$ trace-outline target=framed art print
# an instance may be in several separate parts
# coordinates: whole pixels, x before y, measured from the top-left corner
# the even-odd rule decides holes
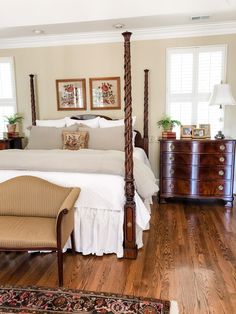
[[[90,87],[90,93],[91,109],[94,110],[98,110],[105,109],[103,110],[112,109],[120,109],[121,107],[120,94],[120,77],[104,77],[102,78],[91,78],[89,79]]]
[[[87,105],[86,104],[86,88],[85,79],[59,79],[61,80],[56,80],[57,102],[57,107],[59,111],[62,110],[86,110]]]

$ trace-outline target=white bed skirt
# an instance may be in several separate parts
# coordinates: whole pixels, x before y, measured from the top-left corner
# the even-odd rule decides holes
[[[75,219],[76,223],[75,230],[75,243],[76,251],[82,253],[83,255],[94,254],[98,256],[102,256],[103,254],[116,253],[117,257],[122,259],[123,255],[123,226],[124,212],[121,212],[102,210],[85,208],[81,209],[76,208],[75,213]],[[142,229],[136,224],[136,242],[139,249],[143,246],[142,237]],[[64,249],[65,250],[70,247],[70,241],[69,239]]]

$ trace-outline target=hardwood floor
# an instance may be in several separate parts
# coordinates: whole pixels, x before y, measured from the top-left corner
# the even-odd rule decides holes
[[[154,204],[150,231],[144,233],[144,248],[139,251],[137,260],[121,260],[112,255],[101,257],[85,256],[67,254],[65,258],[64,271],[65,277],[64,282],[66,287],[88,290],[119,293],[140,296],[147,296],[178,301],[180,313],[189,314],[204,314],[208,313],[225,314],[236,314],[236,206],[231,210],[219,204],[177,203],[171,203],[160,205]],[[57,286],[57,266],[55,253],[45,254],[0,253],[0,285],[26,285]]]

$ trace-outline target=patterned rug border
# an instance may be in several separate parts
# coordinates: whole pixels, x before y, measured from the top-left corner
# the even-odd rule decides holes
[[[35,286],[24,286],[4,285],[0,285],[0,289],[4,289],[9,290],[13,289],[15,290],[36,291],[40,291],[60,293],[60,292],[65,293],[72,294],[76,293],[87,294],[91,294],[96,297],[102,296],[117,299],[139,301],[161,302],[164,306],[163,310],[163,314],[170,314],[171,312],[171,305],[172,301],[159,299],[155,298],[139,296],[131,295],[120,294],[107,292],[101,292],[84,290],[67,288],[63,287],[57,287]],[[1,312],[1,305],[0,308],[0,314],[9,313],[20,313],[24,314],[29,312],[24,312],[28,309],[21,308],[18,312],[18,309],[14,309],[14,312]],[[55,312],[48,310],[49,311],[41,310],[37,310],[34,312],[30,312],[32,313],[55,313]],[[74,313],[72,312],[63,312],[66,313]],[[4,310],[3,306],[2,309]]]

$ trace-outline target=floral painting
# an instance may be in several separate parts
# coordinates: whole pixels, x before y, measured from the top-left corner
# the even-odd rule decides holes
[[[120,77],[108,77],[106,78],[90,78],[90,91],[91,105],[91,109],[95,110],[108,109],[119,109],[121,108],[120,97]]]
[[[59,110],[85,110],[86,108],[86,88],[85,79],[66,79],[64,80],[56,80],[57,98],[58,111]]]

